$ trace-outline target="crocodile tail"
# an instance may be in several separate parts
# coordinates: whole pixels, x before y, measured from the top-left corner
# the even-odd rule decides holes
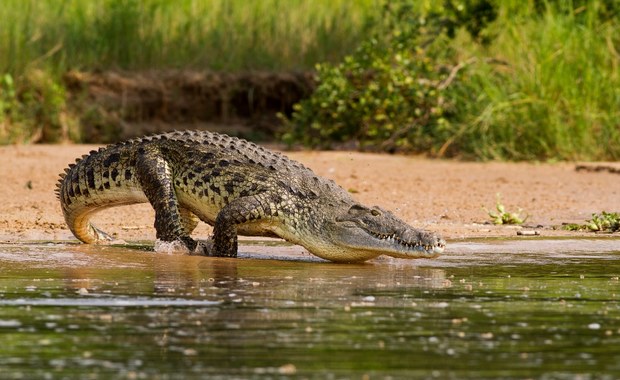
[[[81,241],[87,243],[104,243],[115,239],[91,224],[90,219],[92,215],[106,208],[121,205],[146,202],[146,198],[134,181],[124,174],[126,170],[132,170],[128,162],[120,159],[121,152],[118,146],[111,146],[93,151],[76,159],[75,163],[70,164],[59,177],[55,191],[60,202],[66,223],[73,234]]]

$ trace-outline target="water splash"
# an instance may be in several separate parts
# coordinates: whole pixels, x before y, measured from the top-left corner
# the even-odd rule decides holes
[[[157,239],[154,244],[154,251],[159,253],[174,254],[189,254],[190,251],[182,242],[178,241],[168,242]]]

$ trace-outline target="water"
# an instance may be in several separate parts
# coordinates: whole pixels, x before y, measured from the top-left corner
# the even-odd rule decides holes
[[[535,240],[452,242],[449,252],[439,259],[410,261],[385,259],[358,265],[330,264],[302,253],[298,247],[260,243],[242,246],[241,259],[217,259],[150,252],[148,245],[101,247],[62,243],[0,244],[0,377],[4,379],[69,378],[191,379],[196,378],[331,378],[335,379],[472,378],[614,379],[620,377],[620,240]]]

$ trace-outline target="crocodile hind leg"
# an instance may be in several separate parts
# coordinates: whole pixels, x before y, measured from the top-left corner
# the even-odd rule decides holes
[[[185,232],[189,237],[194,230],[197,226],[200,220],[195,214],[186,208],[180,206],[179,211],[181,220],[181,224]]]
[[[189,230],[192,226],[191,218],[187,210],[182,212],[179,205],[174,188],[171,169],[163,156],[155,149],[143,148],[140,152],[136,165],[136,171],[138,179],[144,193],[155,211],[155,225],[157,239],[168,242],[181,241],[192,252],[196,247],[197,243],[189,235]]]

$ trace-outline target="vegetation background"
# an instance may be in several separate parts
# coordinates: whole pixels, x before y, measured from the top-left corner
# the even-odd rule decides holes
[[[203,0],[104,0],[100,1],[54,0],[4,0],[0,12],[0,133],[1,143],[79,141],[88,126],[62,78],[69,71],[98,72],[112,70],[135,71],[173,69],[229,72],[264,71],[315,71],[317,80],[315,93],[300,102],[290,114],[282,115],[281,138],[289,144],[323,148],[352,147],[365,150],[416,153],[472,159],[545,160],[617,160],[620,156],[620,4],[613,0],[447,0],[443,1],[385,0]]]

